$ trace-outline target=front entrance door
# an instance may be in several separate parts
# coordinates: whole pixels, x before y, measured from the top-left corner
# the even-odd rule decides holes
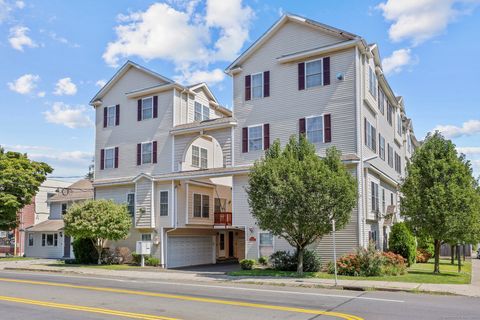
[[[225,257],[226,252],[225,249],[225,244],[226,246],[225,239],[225,232],[220,232],[219,235],[219,257]]]
[[[65,235],[64,238],[64,257],[66,258],[70,258],[70,253],[71,239],[70,237]]]
[[[229,234],[228,241],[228,247],[229,257],[234,257],[234,233],[235,232],[231,231],[227,234]]]

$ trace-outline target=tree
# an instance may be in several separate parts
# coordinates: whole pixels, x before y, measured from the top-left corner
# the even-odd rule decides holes
[[[293,135],[282,151],[278,140],[266,151],[265,158],[256,162],[249,175],[249,185],[247,189],[248,199],[252,213],[261,229],[270,231],[274,235],[282,237],[297,250],[297,272],[303,273],[303,257],[305,248],[332,231],[332,220],[335,219],[337,229],[344,228],[349,221],[352,211],[356,203],[357,191],[356,181],[340,160],[340,153],[334,148],[327,149],[326,158],[321,158],[316,154],[314,145],[308,142],[303,135],[298,142]]]
[[[440,133],[436,132],[428,135],[421,147],[416,150],[407,166],[407,174],[401,188],[404,197],[401,204],[402,215],[409,220],[409,224],[415,227],[417,234],[421,236],[425,235],[433,238],[435,255],[434,273],[439,273],[439,262],[440,248],[442,241],[448,241],[473,240],[479,232],[477,222],[479,218],[478,205],[475,199],[475,180],[472,175],[471,165],[463,155],[458,155],[454,145],[450,140],[446,140]]]
[[[17,212],[32,201],[32,197],[38,192],[40,186],[46,179],[47,174],[51,173],[53,170],[47,163],[33,161],[28,159],[27,155],[16,152],[6,152],[0,146],[0,230],[8,230],[17,227]]]
[[[101,264],[101,254],[108,240],[115,241],[125,239],[128,235],[131,225],[131,218],[126,205],[119,205],[110,200],[105,200],[89,200],[78,204],[74,204],[67,212],[64,216],[65,228],[65,234],[73,237],[77,239],[91,239],[94,246],[98,253],[98,264]]]
[[[405,223],[399,222],[401,223],[395,223],[392,227],[389,240],[389,249],[393,252],[400,255],[407,260],[408,267],[415,262],[416,254],[416,247],[415,238]]]

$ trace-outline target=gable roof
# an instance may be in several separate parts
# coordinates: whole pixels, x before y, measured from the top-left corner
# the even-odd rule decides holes
[[[228,74],[247,58],[250,55],[255,51],[283,26],[286,22],[290,21],[302,24],[311,27],[323,30],[325,32],[344,38],[347,40],[362,39],[359,36],[337,28],[294,14],[286,13],[274,24],[260,37],[249,47],[234,61],[224,70]]]
[[[232,111],[224,107],[219,104],[217,99],[213,93],[205,82],[201,82],[201,83],[194,84],[186,87],[190,90],[193,91],[202,88],[206,94],[209,98],[214,104],[216,109],[217,109],[224,114],[228,116],[232,116]]]
[[[80,200],[93,199],[94,195],[93,185],[91,181],[87,179],[82,179],[72,184],[66,188],[62,188],[54,195],[47,200],[50,202],[64,202],[75,201]]]
[[[95,101],[102,98],[106,92],[108,92],[117,81],[131,68],[135,68],[158,79],[171,84],[176,83],[170,79],[140,65],[132,61],[128,60],[113,76],[97,93],[90,101],[90,105],[93,105]]]

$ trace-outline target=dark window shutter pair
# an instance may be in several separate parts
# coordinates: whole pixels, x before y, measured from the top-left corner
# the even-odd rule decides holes
[[[142,99],[138,99],[137,104],[137,121],[141,121],[142,119]]]
[[[244,153],[248,152],[248,127],[244,127],[243,129],[242,127],[242,152]]]
[[[270,71],[265,71],[263,74],[263,96],[265,97],[269,97],[270,95]]]
[[[324,133],[323,131],[324,137],[324,142],[329,144],[332,140],[332,131],[331,118],[331,114],[324,114],[323,117],[324,127],[323,125]],[[300,118],[299,121],[299,135],[306,134],[306,118]]]
[[[265,150],[269,149],[270,145],[270,134],[269,125],[268,123],[263,125],[263,129],[264,149]]]
[[[153,99],[153,118],[157,118],[158,116],[158,96],[154,96]]]
[[[152,163],[157,163],[157,141],[153,141],[152,146]],[[142,145],[143,144],[139,143],[137,145],[137,165],[141,165],[142,157]]]
[[[115,121],[115,125],[118,126],[120,125],[120,105],[118,104],[115,106],[116,110]]]
[[[105,153],[105,150],[103,149],[101,149],[100,156],[100,170],[104,170]]]
[[[153,163],[157,163],[157,141],[153,141],[152,146],[152,161]]]
[[[324,57],[322,61],[323,63],[323,85],[330,85],[330,57]],[[304,90],[305,88],[305,63],[303,62],[298,64],[298,90]]]
[[[118,168],[119,164],[119,147],[115,147],[114,154],[114,167],[117,168]]]
[[[104,107],[103,110],[103,127],[106,128],[107,126],[107,120],[108,114],[107,116],[108,111],[108,107]]]
[[[251,100],[251,75],[246,75],[245,78],[245,99],[246,101]]]

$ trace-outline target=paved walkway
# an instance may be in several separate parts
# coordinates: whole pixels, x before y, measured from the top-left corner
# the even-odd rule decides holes
[[[177,282],[222,282],[277,285],[286,286],[335,287],[334,280],[330,279],[285,278],[261,277],[234,277],[216,272],[198,272],[175,270],[169,270],[148,268],[141,270],[111,270],[96,268],[65,266],[50,266],[47,264],[52,264],[52,260],[23,260],[25,261],[6,262],[0,263],[0,269],[11,270],[54,272],[106,277],[119,277]],[[355,280],[338,280],[338,286],[347,289],[366,290],[371,289],[393,291],[421,291],[438,293],[453,294],[475,297],[480,297],[480,260],[476,259],[472,259],[472,283],[468,285],[430,284],[377,281]]]

